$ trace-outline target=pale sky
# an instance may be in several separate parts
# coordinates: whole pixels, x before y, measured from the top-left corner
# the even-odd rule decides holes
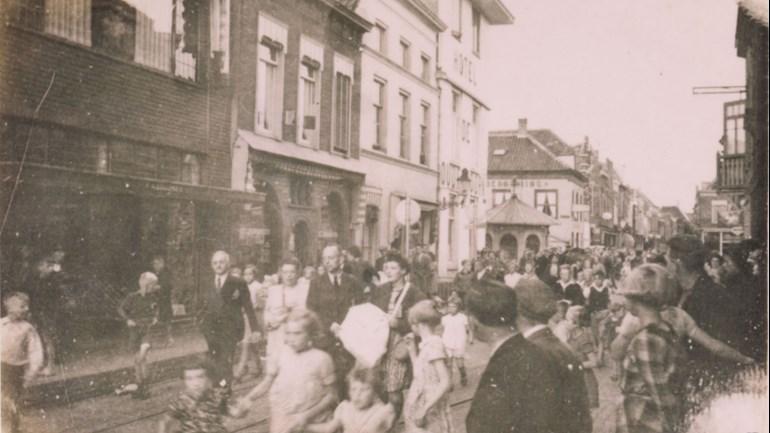
[[[580,142],[586,134],[604,157],[612,159],[625,182],[641,190],[658,205],[679,205],[684,212],[692,211],[696,184],[715,178],[715,155],[720,147],[718,141],[722,134],[722,102],[737,99],[738,95],[693,96],[693,86],[745,84],[744,60],[737,57],[734,45],[737,5],[733,0],[504,0],[515,17],[515,25],[492,27],[486,49],[485,82],[490,108],[490,129],[516,129],[518,117],[527,117],[530,128],[550,128],[571,145]]]

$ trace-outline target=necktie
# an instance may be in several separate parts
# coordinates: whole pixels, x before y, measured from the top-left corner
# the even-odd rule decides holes
[[[216,286],[217,290],[220,290],[222,287],[222,278],[221,276],[217,276],[216,281]]]

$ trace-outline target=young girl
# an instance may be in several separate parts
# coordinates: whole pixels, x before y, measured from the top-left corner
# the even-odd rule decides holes
[[[255,312],[255,316],[257,320],[257,329],[252,330],[250,329],[248,320],[245,320],[246,332],[244,332],[244,338],[241,343],[241,352],[239,361],[236,367],[234,376],[237,380],[243,378],[249,369],[248,367],[250,360],[255,361],[256,367],[254,373],[256,376],[260,376],[262,370],[259,347],[263,346],[264,334],[264,310],[267,293],[266,287],[261,284],[258,280],[258,270],[256,265],[249,264],[244,267],[243,274],[243,279],[247,283],[250,296],[251,304]],[[254,331],[259,332],[260,338],[256,339],[252,337]]]
[[[310,425],[304,429],[306,433],[334,433],[340,431],[344,433],[385,433],[390,431],[395,422],[396,414],[395,410],[391,404],[383,402],[381,398],[383,387],[380,373],[376,370],[372,369],[356,368],[347,376],[349,400],[342,402],[335,411],[333,419],[327,423]]]
[[[448,366],[450,373],[450,380],[453,373],[454,367],[456,365],[460,374],[461,386],[467,386],[467,376],[464,363],[466,343],[470,342],[472,344],[473,337],[467,316],[459,311],[461,303],[460,297],[450,298],[447,307],[448,313],[442,317],[441,322],[443,329],[442,339],[448,356]]]
[[[309,423],[319,423],[327,421],[336,402],[334,365],[330,356],[325,352],[312,347],[321,330],[319,319],[313,312],[303,309],[295,309],[289,313],[285,323],[285,345],[276,353],[270,356],[265,377],[255,388],[240,400],[239,405],[242,409],[250,406],[253,401],[269,391],[270,417],[270,433],[284,433],[294,430],[302,431]]]
[[[590,316],[585,308],[581,306],[573,306],[568,309],[567,316],[567,320],[570,324],[570,329],[568,335],[567,344],[578,357],[583,364],[583,367],[590,408],[599,408],[598,382],[593,369],[598,367],[598,357],[591,328]]]
[[[453,429],[451,422],[448,399],[451,386],[450,374],[446,364],[447,358],[441,338],[436,332],[441,323],[441,316],[433,302],[429,300],[424,300],[415,304],[409,311],[408,318],[413,333],[407,336],[407,345],[413,368],[413,380],[406,397],[404,408],[405,432],[451,433]],[[418,337],[422,340],[418,348],[414,337]]]

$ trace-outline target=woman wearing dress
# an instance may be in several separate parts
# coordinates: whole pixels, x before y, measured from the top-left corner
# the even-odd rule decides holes
[[[279,269],[279,283],[269,287],[265,307],[265,326],[267,333],[267,355],[275,354],[284,344],[284,325],[287,317],[294,309],[305,309],[309,286],[299,282],[299,263],[293,259],[284,260]]]
[[[409,266],[407,260],[399,254],[387,254],[383,260],[383,275],[386,282],[373,290],[371,302],[389,315],[390,334],[388,341],[387,351],[380,362],[385,373],[385,389],[389,403],[394,407],[398,418],[402,408],[404,398],[403,393],[408,388],[411,377],[411,367],[406,343],[403,337],[412,331],[406,315],[410,308],[418,302],[428,298],[425,294],[417,288],[409,285],[406,278],[409,271]]]

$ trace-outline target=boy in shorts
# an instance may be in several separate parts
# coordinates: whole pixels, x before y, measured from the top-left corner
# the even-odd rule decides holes
[[[147,358],[151,345],[149,341],[149,333],[152,326],[158,323],[159,317],[159,301],[156,293],[160,288],[157,276],[150,272],[144,272],[139,279],[139,290],[128,295],[119,306],[118,313],[127,324],[129,332],[129,347],[135,354],[134,365],[137,388],[132,397],[139,399],[146,399],[149,395],[147,389],[147,380],[149,376],[147,362]]]
[[[467,316],[460,311],[462,302],[458,295],[449,298],[447,305],[447,314],[442,317],[442,321],[443,333],[442,338],[449,361],[450,377],[456,365],[460,374],[461,385],[465,387],[468,383],[464,360],[465,358],[466,344],[472,344],[473,338],[469,321]]]
[[[29,313],[29,298],[25,293],[12,292],[2,300],[7,314],[0,321],[0,360],[2,364],[0,368],[2,396],[2,411],[0,418],[2,422],[0,431],[14,433],[19,432],[20,410],[19,405],[23,391],[40,370],[43,364],[43,348],[41,340],[36,330],[27,320]]]

